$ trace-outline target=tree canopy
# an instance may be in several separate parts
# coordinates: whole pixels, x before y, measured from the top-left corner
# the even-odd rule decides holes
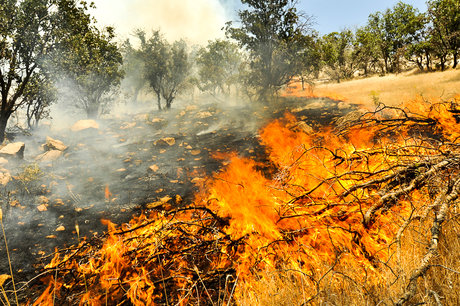
[[[295,5],[297,1],[287,0],[273,0],[267,1],[241,0],[249,8],[239,11],[240,24],[236,27],[234,23],[228,23],[226,29],[228,36],[236,40],[240,46],[249,52],[250,60],[250,71],[245,81],[250,87],[254,88],[256,97],[260,100],[264,100],[278,91],[282,86],[287,84],[292,78],[300,73],[301,67],[300,63],[301,55],[305,51],[309,41],[306,37],[310,30],[309,18],[298,13]]]

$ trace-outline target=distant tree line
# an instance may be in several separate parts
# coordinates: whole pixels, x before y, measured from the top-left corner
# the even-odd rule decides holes
[[[385,74],[401,72],[408,64],[413,63],[422,71],[429,71],[437,69],[445,70],[450,61],[453,69],[457,67],[460,48],[460,0],[430,0],[426,2],[429,9],[425,12],[420,12],[412,6],[401,1],[394,6],[383,12],[377,12],[370,15],[366,25],[353,31],[346,29],[340,32],[333,32],[317,39],[321,57],[321,65],[326,73],[333,79],[338,81],[352,77],[356,72],[360,71],[365,75],[373,73]]]
[[[56,102],[60,95],[58,88],[65,87],[73,104],[92,118],[108,112],[120,85],[133,98],[129,101],[136,102],[141,92],[149,91],[154,95],[158,109],[170,109],[177,96],[187,94],[190,98],[197,92],[217,99],[229,95],[245,96],[254,101],[268,102],[287,84],[296,78],[305,83],[324,76],[337,82],[358,75],[397,73],[411,65],[425,71],[444,70],[450,65],[454,68],[458,66],[460,46],[460,0],[427,0],[427,12],[420,12],[411,5],[400,2],[385,11],[371,14],[366,25],[355,30],[346,29],[321,36],[312,26],[311,17],[296,10],[296,0],[240,0],[246,7],[238,12],[239,21],[229,22],[225,26],[226,39],[211,40],[206,46],[189,46],[182,40],[169,43],[159,30],[148,32],[137,30],[134,38],[117,45],[113,28],[98,28],[87,10],[94,4],[73,0],[0,0],[0,86],[1,96],[0,119],[0,141],[3,141],[8,120],[18,109],[24,112],[27,126],[32,129],[38,125],[39,120],[49,115],[49,106]]]

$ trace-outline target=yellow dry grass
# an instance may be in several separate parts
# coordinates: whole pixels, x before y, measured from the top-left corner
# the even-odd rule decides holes
[[[452,98],[460,92],[460,69],[441,72],[423,73],[410,72],[396,75],[389,75],[381,77],[377,76],[361,79],[346,81],[339,83],[326,83],[313,85],[313,95],[318,96],[329,96],[342,98],[351,103],[360,104],[367,106],[372,106],[375,98],[388,105],[398,105],[415,97],[421,95],[428,100],[446,100]]]

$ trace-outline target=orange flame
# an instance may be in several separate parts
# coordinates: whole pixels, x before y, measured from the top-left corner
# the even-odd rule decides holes
[[[111,197],[112,197],[112,193],[110,191],[108,183],[107,185],[106,183],[104,192],[105,196],[105,199],[109,201],[110,201]]]

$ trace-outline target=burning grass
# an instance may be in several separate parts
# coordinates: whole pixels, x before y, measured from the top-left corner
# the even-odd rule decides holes
[[[308,134],[299,129],[295,117],[289,114],[269,124],[260,131],[260,141],[266,147],[270,161],[279,171],[271,178],[258,171],[262,166],[253,160],[232,154],[220,154],[219,158],[228,159],[228,166],[208,180],[191,205],[167,211],[156,210],[142,215],[121,226],[106,221],[109,231],[105,236],[84,241],[77,246],[58,252],[46,269],[50,272],[42,295],[34,300],[33,305],[66,304],[127,304],[143,305],[154,304],[178,305],[193,304],[249,304],[272,305],[299,303],[367,304],[422,302],[445,298],[448,305],[456,301],[448,288],[459,288],[457,262],[450,251],[459,244],[455,231],[458,220],[456,213],[460,188],[460,153],[458,139],[457,107],[460,98],[431,105],[420,100],[400,108],[379,105],[374,112],[362,112],[352,120],[346,120],[335,128],[329,127]]]

